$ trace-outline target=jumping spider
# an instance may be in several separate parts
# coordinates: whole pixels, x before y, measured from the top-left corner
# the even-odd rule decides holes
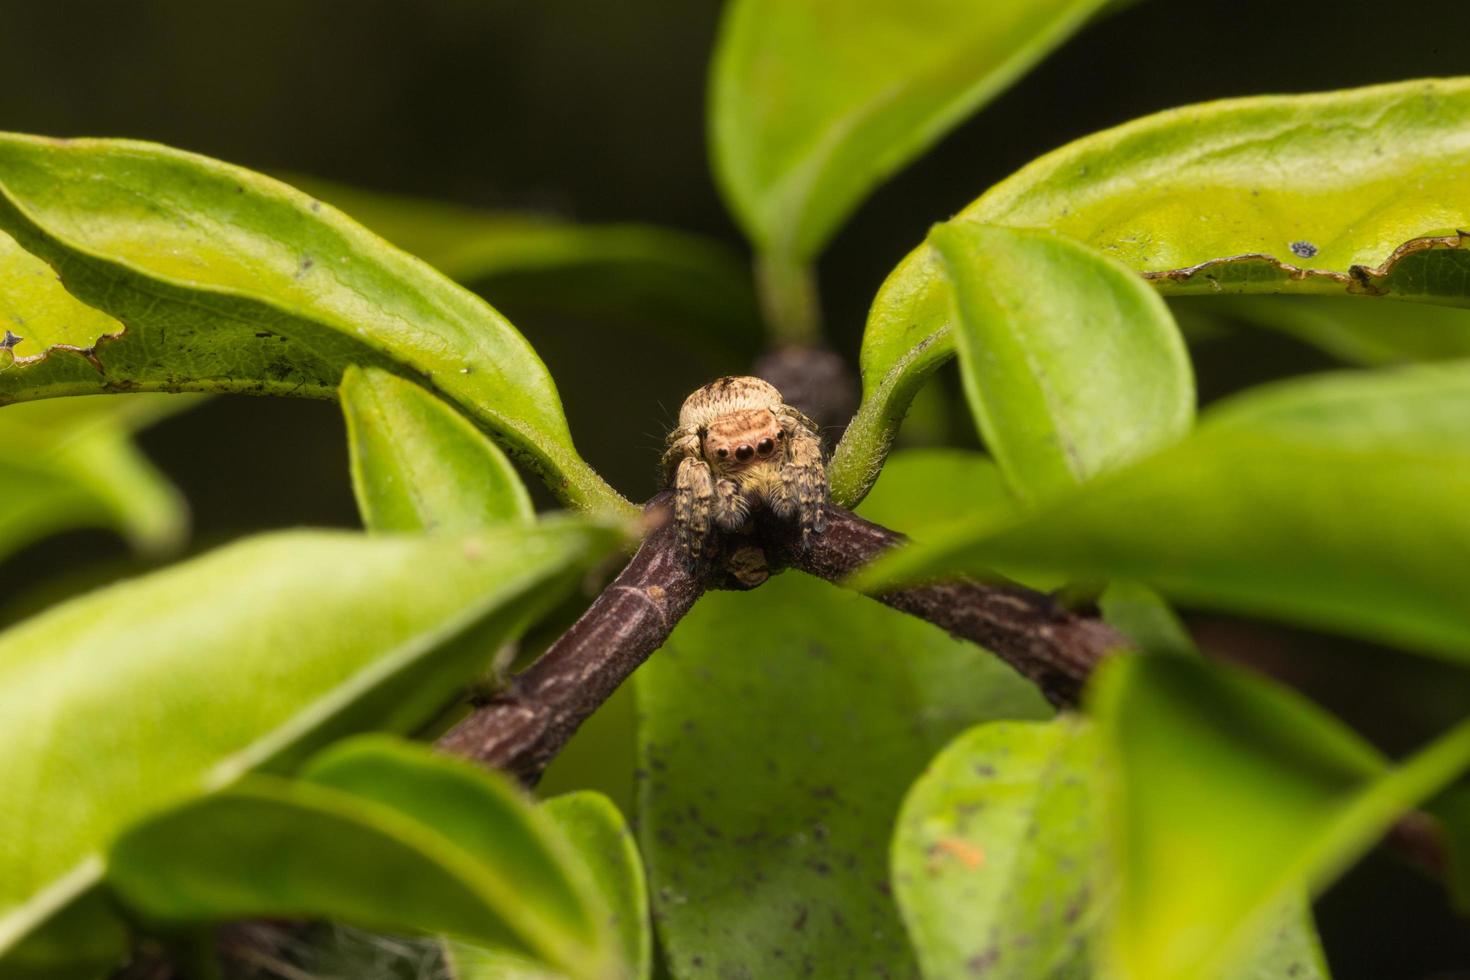
[[[665,483],[675,489],[674,516],[682,549],[692,559],[699,558],[716,527],[731,532],[745,525],[754,508],[763,504],[780,519],[798,522],[804,547],[812,535],[824,530],[828,485],[816,423],[785,403],[778,389],[755,377],[724,377],[702,387],[689,396],[681,407],[678,426],[669,436],[663,463]]]

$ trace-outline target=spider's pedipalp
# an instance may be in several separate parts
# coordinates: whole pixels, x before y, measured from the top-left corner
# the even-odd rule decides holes
[[[728,479],[719,479],[715,485],[714,511],[713,515],[715,523],[722,529],[728,531],[739,530],[746,522],[750,513],[750,503],[738,484]]]

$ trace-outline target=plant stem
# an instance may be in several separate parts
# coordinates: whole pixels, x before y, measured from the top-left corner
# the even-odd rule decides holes
[[[794,261],[784,256],[764,252],[757,257],[755,265],[756,288],[763,316],[769,332],[770,346],[816,347],[822,343],[820,298],[812,265]]]
[[[645,511],[654,526],[627,567],[560,639],[512,682],[511,687],[481,707],[439,740],[440,748],[513,773],[532,784],[579,727],[646,658],[662,645],[704,590],[719,587],[748,587],[755,579],[735,580],[735,568],[723,559],[695,570],[680,554],[668,516],[668,492],[651,499]],[[1128,641],[1100,620],[1062,610],[1049,596],[1022,587],[960,581],[897,590],[875,597],[896,609],[930,621],[993,652],[1035,683],[1057,707],[1076,707],[1090,670],[1107,654],[1129,647]],[[803,550],[792,525],[763,519],[751,537],[728,540],[724,555],[749,555],[753,545],[764,552],[767,567],[789,566],[834,582],[904,541],[903,536],[829,504],[827,529]]]

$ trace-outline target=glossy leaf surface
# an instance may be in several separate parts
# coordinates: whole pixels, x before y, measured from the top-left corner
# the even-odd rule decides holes
[[[1450,305],[1470,306],[1470,256],[1457,232],[1470,223],[1470,79],[1413,82],[1321,94],[1224,100],[1158,113],[1082,139],[1042,157],[985,193],[956,217],[955,221],[1051,230],[1080,241],[1146,275],[1165,293],[1268,292],[1376,295]],[[951,353],[949,300],[938,255],[926,243],[906,257],[883,284],[870,311],[861,355],[865,402],[836,456],[841,465],[832,482],[849,505],[864,492],[915,390]]]
[[[351,188],[312,178],[291,176],[287,181],[348,213],[375,232],[511,312],[521,308],[595,317],[598,323],[623,323],[653,330],[685,346],[747,361],[760,349],[761,326],[747,263],[713,239],[668,228],[630,224],[579,224],[529,212],[500,212]]]
[[[945,271],[953,304],[953,331],[966,393],[980,432],[1015,493],[1027,500],[1046,499],[1179,440],[1193,423],[1194,380],[1183,343],[1162,298],[1127,269],[1076,243],[1050,234],[953,223],[937,228],[930,237]]]
[[[530,497],[507,458],[484,433],[442,400],[413,382],[379,369],[351,367],[345,372],[340,395],[348,431],[353,487],[365,526],[374,531],[467,533],[506,522],[524,524],[535,519]]]
[[[0,135],[0,228],[53,268],[71,295],[122,323],[122,332],[78,320],[27,361],[0,373],[0,402],[66,394],[139,390],[207,390],[332,397],[347,363],[391,367],[417,374],[463,407],[513,454],[543,476],[561,499],[591,509],[622,510],[627,505],[575,454],[555,387],[537,355],[509,323],[483,301],[318,201],[248,170],[152,144],[105,140],[63,140]]]
[[[916,545],[877,563],[863,580],[866,585],[1001,567],[1019,577],[1061,575],[1084,581],[1132,580],[1151,585],[1182,602],[1361,635],[1460,660],[1470,656],[1470,510],[1470,445],[1465,436],[1466,405],[1470,403],[1470,365],[1458,362],[1385,371],[1326,375],[1257,389],[1215,407],[1185,443],[1081,489],[1055,505],[1002,529],[985,522],[969,532],[955,531],[942,543]]]

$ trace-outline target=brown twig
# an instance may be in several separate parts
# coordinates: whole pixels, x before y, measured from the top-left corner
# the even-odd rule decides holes
[[[688,566],[677,548],[672,524],[666,520],[668,493],[655,497],[644,510],[653,526],[630,562],[562,637],[500,693],[439,739],[440,748],[513,773],[532,784],[584,720],[662,643],[707,587],[708,576]]]
[[[751,535],[730,538],[714,563],[694,569],[680,555],[667,514],[668,494],[660,494],[645,508],[653,527],[629,564],[574,625],[507,688],[440,739],[440,748],[513,773],[531,784],[581,724],[664,641],[702,593],[712,587],[748,588],[764,580],[770,569],[788,566],[836,582],[906,539],[842,508],[829,506],[827,530],[802,549],[791,525],[761,520]],[[1062,610],[1049,596],[1020,587],[960,581],[897,590],[877,597],[892,607],[930,621],[993,652],[1035,683],[1056,706],[1075,707],[1090,671],[1105,654],[1128,646],[1127,640],[1103,622]]]
[[[1129,640],[1098,618],[1079,615],[1060,606],[1051,596],[1016,585],[957,580],[899,589],[876,596],[879,601],[901,611],[933,623],[994,653],[1039,688],[1052,704],[1062,708],[1077,707],[1090,672],[1108,654],[1133,647]],[[780,559],[798,569],[835,583],[843,580],[885,552],[907,541],[906,537],[836,506],[828,508],[828,528],[805,550],[794,547],[790,536],[771,541]]]
[[[644,660],[666,641],[679,621],[708,588],[750,588],[771,572],[787,566],[838,583],[884,552],[905,542],[904,536],[833,505],[827,509],[827,528],[803,550],[790,526],[762,519],[748,536],[732,536],[713,563],[693,569],[679,553],[667,515],[668,493],[651,499],[646,509],[652,528],[632,560],[580,619],[504,692],[483,706],[438,741],[441,748],[505,770],[532,784],[578,728]],[[1132,646],[1126,638],[1098,618],[1067,611],[1048,595],[1014,585],[958,580],[899,589],[874,597],[891,607],[926,620],[991,651],[1032,682],[1059,708],[1076,708],[1089,675],[1104,657]],[[1445,872],[1444,840],[1433,819],[1418,812],[1406,815],[1385,838],[1386,844],[1438,878]],[[752,551],[764,555],[752,563]]]

